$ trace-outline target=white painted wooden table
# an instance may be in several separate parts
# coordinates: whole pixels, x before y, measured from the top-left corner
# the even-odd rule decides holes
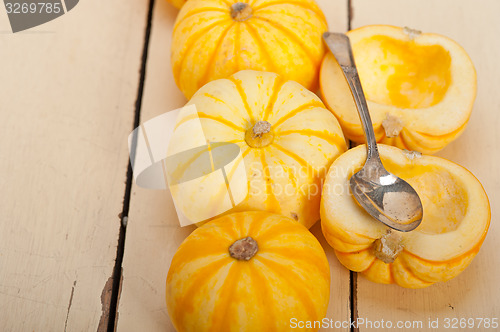
[[[127,138],[138,116],[141,123],[183,105],[186,101],[174,83],[169,62],[171,33],[177,11],[163,0],[145,1],[85,0],[63,17],[26,32],[12,34],[4,10],[0,7],[0,175],[0,331],[173,331],[164,300],[165,279],[173,252],[194,227],[180,228],[168,191],[144,189],[129,183]],[[320,0],[320,4],[328,19],[330,30],[341,31],[369,24],[390,24],[443,34],[456,40],[468,51],[478,71],[478,93],[473,113],[466,131],[460,138],[438,154],[468,168],[483,184],[489,196],[492,209],[491,227],[482,249],[470,267],[456,279],[420,291],[372,283],[351,273],[341,266],[323,239],[318,224],[312,229],[325,247],[331,264],[332,294],[327,317],[337,322],[358,318],[373,321],[422,321],[424,327],[403,329],[407,331],[439,331],[428,327],[428,320],[451,318],[500,318],[500,289],[496,279],[499,274],[500,230],[498,225],[500,196],[500,148],[500,66],[497,61],[500,50],[500,2],[496,0],[471,1],[463,0]],[[120,227],[123,215],[128,217],[127,228]],[[359,331],[372,330],[361,324]],[[346,332],[351,328],[332,329]],[[457,329],[467,331],[482,329]]]

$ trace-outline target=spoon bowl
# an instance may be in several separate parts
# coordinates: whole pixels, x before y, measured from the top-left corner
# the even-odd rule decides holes
[[[323,37],[330,50],[341,67],[351,90],[361,120],[367,143],[367,158],[364,167],[352,176],[349,181],[351,192],[356,200],[373,218],[398,231],[407,232],[413,230],[421,223],[423,216],[423,209],[421,201],[416,191],[404,180],[387,171],[381,162],[370,116],[352,53],[349,37],[344,34],[326,32]]]
[[[364,168],[351,177],[349,182],[351,192],[357,201],[371,216],[392,228],[397,230],[406,232],[415,229],[420,223],[422,219],[423,213],[421,202],[417,193],[406,181],[388,172],[383,167],[379,169],[374,161],[369,164],[365,164]]]

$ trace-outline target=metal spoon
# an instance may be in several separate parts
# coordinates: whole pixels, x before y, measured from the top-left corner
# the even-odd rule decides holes
[[[340,66],[349,85],[356,104],[366,138],[367,144],[367,159],[362,169],[351,177],[350,182],[351,191],[358,203],[373,217],[388,226],[396,230],[406,232],[415,229],[421,222],[423,215],[423,208],[419,197],[415,190],[405,181],[389,172],[384,168],[380,158],[369,112],[353,57],[349,38],[345,34],[325,32],[323,37]]]

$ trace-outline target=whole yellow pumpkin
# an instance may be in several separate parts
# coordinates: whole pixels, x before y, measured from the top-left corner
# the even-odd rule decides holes
[[[325,50],[321,37],[323,32],[328,31],[324,14],[313,0],[293,0],[287,1],[265,0],[258,1],[214,0],[191,0],[182,7],[175,23],[172,44],[172,54],[171,58],[174,78],[181,91],[189,98],[203,85],[213,80],[227,77],[241,70],[247,69],[276,72],[288,80],[295,80],[309,89],[316,89],[319,69]]]
[[[287,81],[274,73],[251,71],[242,71],[228,78],[214,81],[201,88],[186,105],[196,105],[197,115],[180,111],[167,154],[172,155],[188,150],[202,142],[215,143],[225,142],[237,145],[241,151],[239,157],[225,170],[233,195],[244,192],[242,199],[227,213],[239,211],[262,210],[278,213],[291,217],[309,228],[319,219],[319,208],[322,182],[330,165],[347,147],[340,126],[332,113],[326,109],[318,97],[294,81]],[[217,215],[224,210],[220,206],[226,201],[227,183],[209,174],[189,181],[189,185],[170,188],[177,207],[193,222],[200,222]],[[194,158],[184,163],[176,162],[171,173],[181,173],[188,169],[196,167]],[[243,175],[236,172],[242,160],[246,170]],[[204,137],[200,139],[194,134],[198,125]]]
[[[487,195],[478,180],[468,171],[462,167],[442,158],[423,155],[380,144],[379,149],[382,161],[387,170],[409,182],[419,195],[423,205],[423,220],[415,230],[405,233],[398,232],[375,220],[360,207],[349,190],[349,178],[362,167],[366,158],[366,149],[364,145],[350,150],[337,159],[332,165],[325,180],[321,205],[321,222],[323,232],[327,241],[335,250],[336,255],[342,264],[351,270],[360,272],[370,280],[381,283],[395,283],[406,288],[423,288],[438,282],[446,281],[458,275],[467,267],[478,252],[487,233],[491,215]]]
[[[441,35],[404,28],[380,25],[372,25],[359,28],[348,32],[353,49],[353,53],[372,119],[377,142],[429,154],[435,153],[457,138],[464,131],[471,113],[476,94],[476,73],[472,62],[464,49],[452,40]],[[347,138],[358,143],[364,143],[364,136],[354,101],[339,65],[331,53],[325,56],[320,72],[320,86],[323,99],[328,108],[337,116]]]
[[[299,321],[310,321],[321,320],[326,314],[329,299],[330,283],[329,265],[325,254],[318,240],[303,226],[286,217],[265,212],[242,212],[225,216],[207,223],[193,232],[181,245],[172,260],[166,282],[166,296],[168,312],[175,328],[180,332],[229,331],[241,332],[270,331],[290,331],[292,319]],[[310,332],[318,329],[303,329]]]

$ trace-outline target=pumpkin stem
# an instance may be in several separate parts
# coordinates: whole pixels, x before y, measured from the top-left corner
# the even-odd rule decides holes
[[[245,140],[249,146],[256,148],[261,148],[266,146],[272,143],[274,136],[272,132],[272,128],[270,123],[266,121],[257,121],[254,126],[246,131],[245,136]]]
[[[389,114],[386,114],[386,118],[382,121],[382,125],[384,129],[387,138],[397,137],[399,135],[403,128],[403,124],[400,118]]]
[[[248,261],[257,253],[258,249],[258,245],[256,241],[251,237],[248,237],[237,240],[229,247],[229,252],[230,256],[236,259]]]
[[[403,153],[406,157],[407,158],[411,161],[412,160],[417,159],[422,157],[422,153],[417,151],[412,151],[404,149],[403,152]]]
[[[419,36],[422,32],[420,30],[412,29],[408,27],[404,27],[403,30],[403,32],[407,34],[410,40],[412,40]]]
[[[254,134],[254,137],[262,137],[263,134],[269,133],[271,129],[271,125],[269,122],[265,121],[258,121],[254,126],[252,129]]]
[[[375,241],[373,249],[374,249],[374,255],[379,259],[386,263],[392,263],[403,249],[401,242],[402,240],[401,235],[397,232],[389,230],[385,235]]]
[[[231,17],[236,21],[242,22],[248,20],[252,15],[252,8],[246,3],[240,2],[236,2],[238,3],[234,3],[231,7]]]

